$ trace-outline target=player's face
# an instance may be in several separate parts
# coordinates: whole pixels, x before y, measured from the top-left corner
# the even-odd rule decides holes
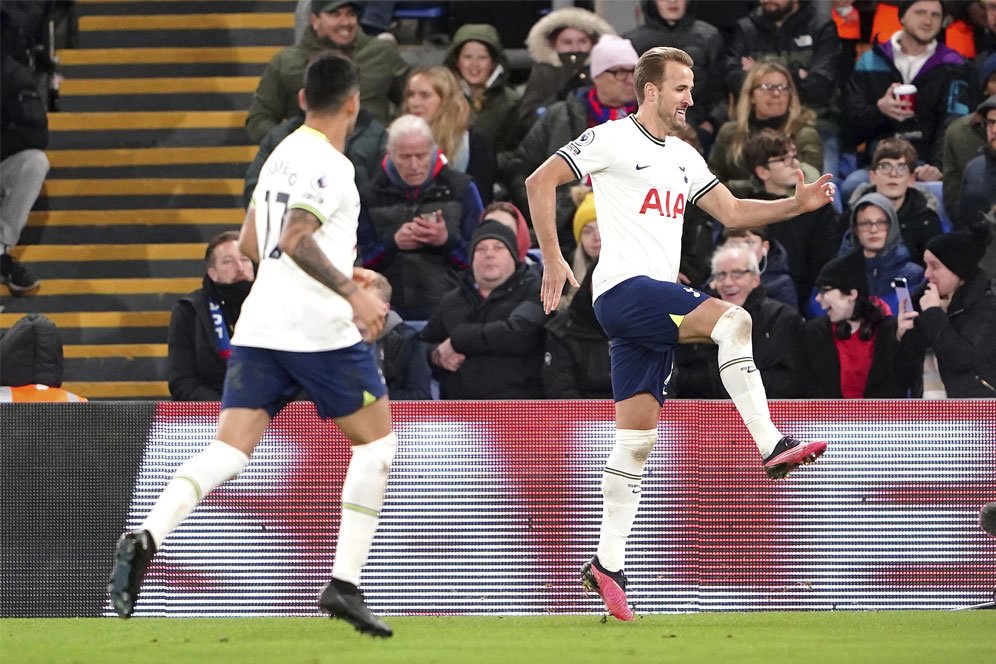
[[[418,74],[410,78],[408,83],[405,102],[405,112],[420,117],[430,123],[436,116],[442,103],[442,99],[431,84],[426,76]]]
[[[677,21],[684,17],[687,9],[687,0],[656,0],[656,7],[658,12],[663,19],[667,21]]]
[[[577,53],[582,52],[587,53],[591,51],[593,44],[589,34],[579,29],[569,27],[563,29],[553,41],[552,46],[557,53]]]
[[[875,168],[869,170],[869,180],[875,187],[876,191],[891,199],[903,199],[908,189],[915,181],[915,173],[903,159],[882,158]]]
[[[317,35],[327,39],[340,46],[349,46],[355,41],[359,28],[358,19],[356,11],[351,5],[345,5],[331,12],[321,12],[317,15],[311,15],[311,24]]]
[[[790,83],[784,75],[776,71],[771,71],[762,76],[751,93],[751,103],[758,119],[766,119],[785,115],[788,111],[791,95]]]
[[[857,241],[866,252],[877,253],[884,250],[891,222],[886,212],[876,205],[866,205],[858,211],[855,223],[855,232]]]
[[[399,137],[390,151],[391,159],[405,183],[411,186],[418,186],[425,182],[428,177],[431,166],[432,146],[430,141],[419,133],[409,133]]]
[[[484,86],[496,67],[496,62],[492,57],[489,50],[483,43],[475,41],[469,41],[462,46],[457,60],[457,68],[462,78],[471,86]]]
[[[925,273],[925,277],[928,282],[936,286],[940,297],[945,299],[951,297],[954,293],[964,282],[960,277],[949,269],[929,250],[925,250],[924,255]]]
[[[675,62],[667,62],[665,66],[665,75],[660,88],[655,105],[656,113],[666,129],[670,130],[683,126],[686,121],[686,110],[693,105],[692,92],[694,79],[691,67]]]
[[[916,41],[922,44],[927,44],[936,38],[941,28],[943,20],[943,10],[940,0],[922,0],[909,7],[900,21],[904,32]]]
[[[515,272],[515,261],[508,249],[501,241],[494,239],[485,239],[478,242],[475,246],[472,261],[472,265],[475,281],[481,289],[490,291],[504,283]]]
[[[992,109],[987,112],[984,120],[986,129],[988,142],[993,149],[996,149],[996,109]]]
[[[740,252],[740,256],[735,254],[721,256],[717,262],[712,284],[723,300],[739,306],[743,306],[748,296],[760,283],[760,275],[751,270],[747,257]]]
[[[213,264],[207,268],[208,277],[216,283],[224,285],[242,281],[254,281],[254,269],[251,260],[239,251],[238,242],[233,240],[219,244],[213,251]]]
[[[850,290],[845,292],[837,288],[827,287],[819,288],[816,295],[816,300],[826,312],[828,318],[834,323],[849,320],[854,312],[857,295],[856,291]]]
[[[597,221],[592,221],[585,225],[582,230],[580,237],[580,244],[585,254],[592,258],[596,258],[600,255],[601,241]]]

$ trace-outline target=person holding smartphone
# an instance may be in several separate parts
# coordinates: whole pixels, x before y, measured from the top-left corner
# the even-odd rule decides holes
[[[996,334],[996,296],[991,289],[990,276],[978,267],[990,240],[991,232],[987,224],[979,224],[968,229],[938,236],[928,242],[925,254],[927,284],[912,293],[914,311],[901,308],[896,335],[901,341],[899,366],[914,395],[926,398],[996,398],[996,345],[992,342]]]

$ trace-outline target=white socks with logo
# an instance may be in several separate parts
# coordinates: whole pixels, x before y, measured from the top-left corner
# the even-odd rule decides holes
[[[631,531],[640,500],[643,470],[657,438],[657,430],[629,430],[617,429],[615,443],[607,461],[602,477],[603,513],[597,555],[602,566],[609,571],[618,571],[624,567],[626,541]]]

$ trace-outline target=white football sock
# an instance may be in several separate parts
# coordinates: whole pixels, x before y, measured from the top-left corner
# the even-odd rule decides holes
[[[332,576],[337,579],[359,585],[361,571],[366,561],[377,526],[382,505],[389,471],[397,446],[397,435],[392,431],[388,436],[364,445],[352,446],[352,455],[343,485],[341,498],[342,512]]]
[[[176,472],[139,528],[150,532],[158,548],[163,541],[193,510],[208,493],[221,484],[237,476],[248,462],[249,457],[234,447],[215,439],[209,446],[186,461]]]
[[[616,429],[614,446],[608,458],[602,479],[603,513],[597,555],[602,566],[609,571],[618,571],[624,568],[626,542],[631,530],[639,504],[642,487],[642,475],[648,457],[657,439],[657,430],[632,430]]]
[[[765,389],[752,356],[752,322],[749,314],[744,309],[735,306],[729,309],[721,316],[711,333],[711,337],[718,346],[719,371],[722,382],[754,440],[762,457],[769,456],[782,435],[771,421]]]

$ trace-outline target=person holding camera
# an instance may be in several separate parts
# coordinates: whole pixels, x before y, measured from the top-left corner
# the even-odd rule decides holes
[[[992,235],[987,224],[979,224],[968,229],[937,236],[928,242],[925,255],[927,283],[912,294],[914,311],[901,308],[897,332],[900,342],[900,366],[914,396],[926,398],[996,398],[996,345],[992,341],[996,333],[996,296],[991,289],[990,276],[978,267]]]

